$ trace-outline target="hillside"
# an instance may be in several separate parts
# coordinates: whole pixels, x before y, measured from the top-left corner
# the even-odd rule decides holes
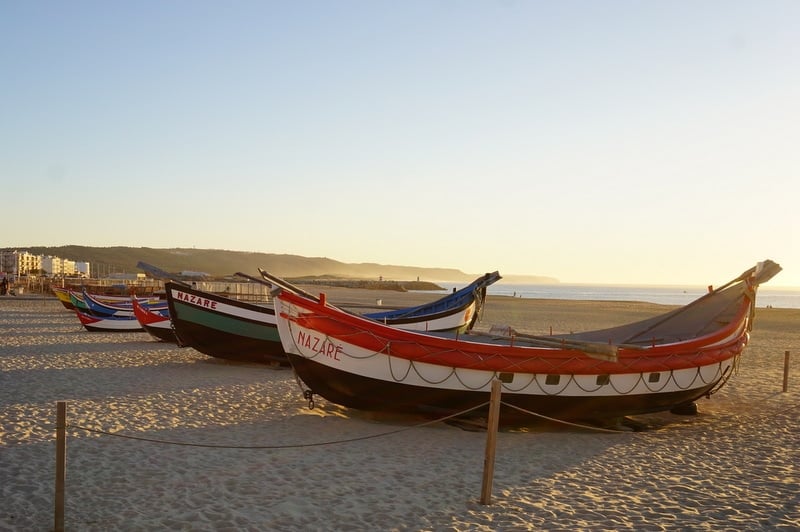
[[[90,262],[94,275],[103,275],[109,273],[142,273],[136,266],[141,261],[169,272],[193,271],[204,272],[216,277],[228,276],[240,271],[256,275],[259,267],[279,276],[289,278],[331,276],[345,278],[407,280],[448,281],[453,282],[470,281],[486,272],[474,272],[466,273],[456,269],[387,265],[371,263],[344,263],[326,258],[291,255],[208,249],[180,248],[169,249],[122,247],[93,247],[71,245],[54,247],[18,247],[35,255],[50,255],[72,260]],[[520,276],[514,276],[515,282],[544,283],[556,283],[556,279],[544,277],[525,276],[523,281]]]

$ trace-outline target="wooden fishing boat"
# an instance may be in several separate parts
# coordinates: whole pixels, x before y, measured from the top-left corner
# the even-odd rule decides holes
[[[176,281],[166,281],[165,287],[172,326],[179,346],[192,348],[208,356],[232,360],[274,364],[287,362],[282,350],[275,323],[274,308],[229,298],[222,295],[204,291]]]
[[[75,307],[74,311],[81,323],[87,331],[94,332],[140,332],[145,330],[135,316],[127,317],[99,316],[91,315]]]
[[[91,294],[84,290],[82,293],[82,301],[89,313],[96,316],[135,317],[132,301],[130,295],[127,300],[110,303],[103,300]],[[158,300],[138,299],[140,303],[147,306],[152,311],[166,311],[168,307],[166,300]],[[83,307],[73,300],[73,304],[77,307],[81,308]]]
[[[70,293],[68,289],[53,286],[51,289],[56,297],[63,306],[68,310],[73,310],[75,307],[71,300]]]
[[[165,285],[170,317],[179,345],[191,347],[209,356],[234,360],[289,365],[276,326],[275,310],[273,305],[261,305],[235,300],[222,295],[206,292],[180,282],[168,281]],[[428,304],[404,309],[364,315],[369,318],[378,319],[387,325],[419,330],[466,330],[475,322],[484,299],[487,286],[500,279],[499,273],[495,272],[480,277],[464,288]],[[242,274],[237,274],[248,278],[301,293],[300,289],[281,279],[262,271],[269,279],[258,279]]]
[[[157,340],[162,342],[177,343],[177,339],[175,335],[167,309],[159,311],[150,308],[136,299],[132,297],[132,304],[134,315],[144,330]]]
[[[479,317],[479,312],[485,299],[487,287],[501,279],[499,272],[495,271],[479,277],[464,287],[436,300],[415,306],[363,314],[368,318],[398,328],[406,330],[448,332],[465,332],[471,329]],[[301,294],[311,299],[317,299],[315,296],[286,281],[259,268],[262,279],[257,279],[242,273],[236,274],[251,280],[268,284],[274,288],[280,288]]]
[[[74,310],[79,310],[87,314],[92,315],[96,315],[91,310],[85,301],[82,293],[78,293],[74,291],[69,291],[69,296],[73,311]]]
[[[691,406],[696,399],[711,394],[728,380],[750,336],[757,287],[782,269],[772,261],[764,261],[728,283],[689,304],[653,318],[613,328],[573,334],[542,336],[516,334],[509,327],[506,334],[483,333],[450,335],[403,331],[347,312],[288,290],[276,293],[277,324],[282,344],[294,369],[312,397],[315,393],[334,403],[363,410],[425,413],[440,415],[462,412],[487,403],[493,379],[502,382],[501,419],[504,423],[535,422],[535,414],[567,420],[600,421]]]
[[[63,306],[68,310],[73,310],[76,305],[76,299],[79,308],[88,311],[90,307],[85,303],[83,294],[85,289],[79,291],[58,287],[51,287],[52,292]],[[97,302],[121,308],[130,307],[131,296],[119,296],[101,295],[92,293],[91,296]],[[156,305],[163,304],[166,309],[166,303],[155,296],[140,296],[135,298],[142,303]]]

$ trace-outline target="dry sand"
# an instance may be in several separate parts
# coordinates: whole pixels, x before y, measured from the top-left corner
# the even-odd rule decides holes
[[[416,429],[414,419],[381,418],[339,408],[319,398],[315,410],[309,410],[290,371],[213,360],[192,350],[155,342],[145,333],[88,333],[55,299],[27,300],[0,297],[0,530],[45,531],[53,528],[56,401],[68,401],[66,529],[76,531],[143,530],[792,530],[800,529],[800,368],[800,309],[759,309],[751,342],[732,381],[711,399],[699,401],[700,414],[689,418],[665,414],[638,417],[650,430],[609,434],[573,428],[500,432],[491,506],[479,504],[486,435],[440,423]],[[531,332],[560,332],[613,325],[652,315],[666,307],[635,303],[551,301],[490,297],[481,327],[503,323]],[[149,442],[87,432],[78,426],[147,439],[195,444],[261,448],[217,448]],[[363,302],[382,297],[384,305],[408,303],[425,295],[361,294]],[[794,358],[788,393],[781,393],[785,350],[791,350]],[[359,438],[400,430],[371,440]],[[311,444],[352,440],[327,446]]]

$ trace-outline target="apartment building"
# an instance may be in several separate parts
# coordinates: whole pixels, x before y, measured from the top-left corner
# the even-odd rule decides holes
[[[66,276],[79,275],[88,277],[90,272],[90,264],[86,262],[78,262],[53,256],[34,255],[26,251],[10,250],[1,250],[0,255],[0,276],[4,275],[13,278],[26,275],[37,275],[43,273],[47,276]]]

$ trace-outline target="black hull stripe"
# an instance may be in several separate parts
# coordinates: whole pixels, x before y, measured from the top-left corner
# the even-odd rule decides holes
[[[489,392],[452,390],[395,383],[356,375],[313,362],[301,356],[289,354],[289,359],[297,374],[313,392],[336,404],[362,410],[417,414],[424,413],[445,415],[460,412],[489,401]],[[700,388],[659,394],[585,397],[549,395],[528,395],[507,393],[502,396],[503,402],[543,415],[567,421],[581,421],[604,420],[632,415],[670,410],[676,406],[689,403],[704,395],[715,386],[716,381]],[[512,408],[504,408],[501,422],[505,424],[522,422],[536,423],[535,417]],[[485,410],[475,415],[485,416]]]
[[[288,360],[279,340],[273,341],[245,337],[216,329],[208,328],[194,323],[177,320],[172,320],[180,345],[190,347],[208,356],[230,360],[273,364],[277,362],[283,364],[288,364]],[[277,329],[274,330],[277,338]]]

